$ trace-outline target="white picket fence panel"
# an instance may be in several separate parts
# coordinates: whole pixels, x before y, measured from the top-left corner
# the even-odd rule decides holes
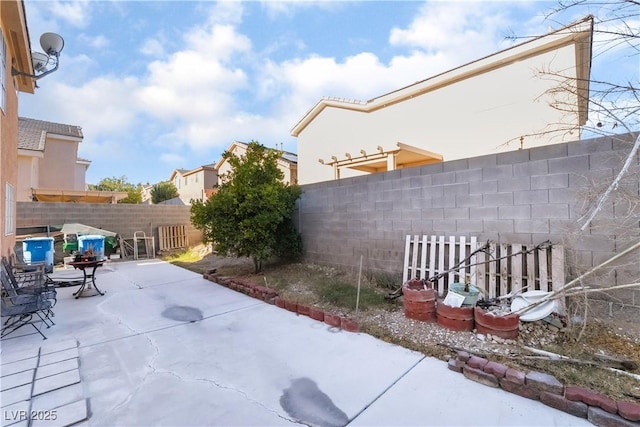
[[[444,296],[448,290],[449,284],[468,281],[478,287],[487,298],[495,298],[519,290],[538,290],[549,291],[561,289],[565,283],[564,247],[560,245],[554,245],[531,251],[536,245],[490,243],[487,251],[480,251],[471,257],[454,271],[450,271],[470,254],[486,244],[477,241],[477,237],[422,235],[406,235],[403,274],[403,284],[410,278],[428,279],[445,272],[436,282],[436,287],[440,296]]]

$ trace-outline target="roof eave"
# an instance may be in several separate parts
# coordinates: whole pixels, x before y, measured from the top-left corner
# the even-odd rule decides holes
[[[553,32],[514,46],[416,83],[373,99],[368,101],[364,104],[359,104],[330,99],[323,99],[316,103],[291,130],[291,136],[298,137],[305,127],[327,107],[342,108],[356,111],[369,112],[392,105],[405,100],[446,86],[465,79],[505,66],[532,56],[538,55],[573,43],[577,46],[576,51],[583,49],[582,58],[588,58],[588,60],[577,61],[578,73],[586,74],[585,81],[587,94],[583,101],[584,105],[579,105],[580,114],[586,114],[586,105],[588,101],[588,83],[590,72],[591,50],[591,42],[593,30],[593,16],[589,15],[581,20]],[[588,62],[589,70],[585,71]]]

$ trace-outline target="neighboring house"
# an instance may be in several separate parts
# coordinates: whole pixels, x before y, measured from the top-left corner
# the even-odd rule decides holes
[[[191,170],[179,169],[174,170],[170,178],[170,180],[175,186],[178,191],[179,197],[185,204],[190,204],[191,200],[196,200],[205,201],[214,193],[218,183],[218,175],[214,164],[207,164]]]
[[[86,172],[92,161],[78,157],[78,146],[83,140],[82,130],[80,126],[56,123],[19,117],[18,165],[18,184],[17,201],[109,203],[115,203],[119,200],[127,197],[127,192],[88,191],[85,180]]]
[[[283,154],[278,160],[278,167],[283,173],[283,181],[288,184],[298,184],[298,177],[297,156],[295,153],[279,150],[277,150]],[[227,149],[226,151],[234,154],[240,157],[245,154],[249,144],[235,140]],[[231,166],[227,160],[223,157],[215,165],[216,169],[221,180],[232,170]]]
[[[24,6],[22,1],[3,0],[0,5],[0,182],[2,198],[0,196],[0,214],[2,218],[2,225],[0,229],[0,256],[7,256],[13,254],[16,234],[16,212],[18,169],[17,163],[18,149],[18,92],[34,94],[36,86],[34,79],[23,76],[12,76],[12,67],[29,74],[34,73],[31,57],[31,50]]]
[[[574,24],[368,101],[355,101],[332,98],[324,98],[308,111],[292,129],[291,135],[298,138],[299,182],[304,184],[470,157],[579,139],[581,126],[586,123],[587,114],[593,27],[593,17],[588,17]],[[551,92],[563,83],[569,88],[553,97]],[[540,74],[542,70],[560,73],[558,77]],[[555,102],[559,103],[559,109],[549,105]]]
[[[152,185],[147,182],[147,184],[143,185],[141,190],[142,202],[144,204],[152,204],[152,191],[154,187],[154,185]]]

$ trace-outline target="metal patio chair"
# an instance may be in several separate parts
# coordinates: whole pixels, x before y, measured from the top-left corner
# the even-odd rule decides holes
[[[51,302],[48,298],[47,294],[43,292],[23,293],[19,294],[11,283],[5,268],[0,269],[0,280],[2,287],[0,314],[2,318],[7,318],[3,324],[0,333],[0,337],[4,338],[6,336],[26,325],[32,325],[41,336],[45,339],[47,338],[38,326],[39,323],[44,323],[47,328],[55,324],[51,318],[53,315]]]
[[[3,285],[10,289],[17,295],[42,295],[45,299],[50,301],[53,307],[57,301],[57,292],[55,288],[55,283],[45,274],[44,265],[36,270],[25,272],[17,272],[15,266],[12,266],[8,259],[3,257],[1,261],[0,269],[2,270],[3,278]]]

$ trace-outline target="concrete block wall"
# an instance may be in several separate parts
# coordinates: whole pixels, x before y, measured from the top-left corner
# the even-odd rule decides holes
[[[536,244],[548,240],[566,246],[567,278],[572,278],[612,256],[640,239],[640,189],[638,183],[640,172],[640,157],[633,158],[631,169],[618,190],[612,194],[600,213],[586,230],[580,232],[581,218],[593,204],[596,196],[610,184],[630,152],[636,135],[627,134],[614,137],[605,137],[515,151],[306,185],[298,203],[297,224],[303,237],[306,261],[354,269],[359,265],[360,257],[364,256],[364,267],[369,270],[398,273],[402,270],[405,236],[409,234],[425,234],[477,236],[481,241],[491,240],[502,243]],[[640,252],[635,252],[613,269],[602,271],[607,284],[622,284],[640,280]],[[640,290],[628,290],[615,293],[614,300],[640,308]]]
[[[190,220],[190,206],[131,204],[105,204],[17,202],[17,227],[22,228],[47,225],[60,226],[66,223],[79,223],[111,231],[117,233],[126,239],[132,239],[135,231],[144,231],[147,237],[154,235],[156,239],[156,250],[158,250],[158,226],[177,225],[187,225],[187,231],[190,245],[202,242],[202,233],[193,227]]]

